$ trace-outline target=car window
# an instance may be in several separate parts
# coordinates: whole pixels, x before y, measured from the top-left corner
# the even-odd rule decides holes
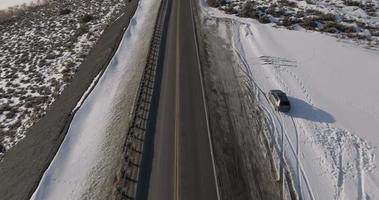
[[[289,106],[289,102],[287,101],[281,101],[280,104],[280,106]]]
[[[274,95],[275,100],[279,101],[277,100],[281,99],[276,95]]]

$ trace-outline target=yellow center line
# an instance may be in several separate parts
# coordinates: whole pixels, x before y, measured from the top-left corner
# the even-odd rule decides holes
[[[174,168],[175,172],[174,179],[174,198],[175,200],[179,200],[179,156],[180,152],[179,150],[180,122],[180,90],[179,83],[180,85],[179,79],[180,71],[180,57],[179,36],[179,32],[180,12],[179,14],[180,6],[180,1],[182,0],[177,0],[177,8],[176,29],[176,65],[175,92],[176,96],[175,103],[175,131],[174,135],[175,139],[175,158]]]

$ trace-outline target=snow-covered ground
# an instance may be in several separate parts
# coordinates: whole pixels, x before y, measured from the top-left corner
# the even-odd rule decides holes
[[[12,17],[0,15],[0,114],[0,156],[24,138],[26,130],[42,117],[47,109],[70,81],[87,54],[98,40],[105,28],[122,14],[127,2],[123,0],[50,0],[48,4],[24,10],[22,14],[16,14]]]
[[[128,27],[117,51],[107,68],[92,91],[83,103],[79,102],[80,107],[77,111],[71,123],[67,134],[60,148],[39,184],[31,199],[35,200],[40,199],[109,199],[114,174],[116,170],[114,167],[121,158],[120,154],[131,114],[141,75],[146,59],[159,6],[155,6],[160,2],[149,0],[140,0],[137,10]],[[130,48],[134,46],[139,48]]]
[[[220,23],[219,27],[221,36],[227,31],[231,31],[234,38],[224,38],[232,41],[236,57],[240,60],[241,81],[246,85],[254,96],[260,103],[260,108],[265,115],[266,133],[277,162],[277,180],[283,180],[280,167],[285,167],[290,171],[293,181],[293,186],[301,199],[379,199],[379,171],[376,166],[378,157],[379,136],[377,126],[379,119],[379,94],[377,73],[379,75],[379,52],[360,47],[317,32],[287,30],[283,28],[275,28],[271,25],[264,25],[255,20],[226,15],[217,10],[204,6],[202,11],[206,19],[217,19]],[[287,114],[276,112],[268,101],[266,94],[270,89],[280,89],[288,93],[293,109]],[[213,23],[211,20],[206,23]]]
[[[28,5],[32,4],[33,3],[37,3],[42,1],[40,0],[0,0],[0,10],[4,10],[9,8],[10,7],[18,6],[23,4]]]
[[[278,145],[277,152],[283,153],[292,170],[300,195],[306,199],[364,199],[368,196],[374,199],[379,198],[378,175],[375,166],[375,147],[379,145],[376,124],[379,120],[379,108],[376,104],[379,98],[376,75],[378,73],[379,53],[369,51],[337,42],[333,39],[316,33],[313,34],[276,29],[253,22],[253,27],[248,28],[249,25],[241,25],[239,30],[235,30],[240,40],[236,42],[236,48],[246,65],[245,72],[251,83],[250,87],[255,89],[267,118],[267,124],[274,143]],[[290,113],[284,114],[275,112],[264,96],[270,89],[281,89],[289,95],[293,108]]]

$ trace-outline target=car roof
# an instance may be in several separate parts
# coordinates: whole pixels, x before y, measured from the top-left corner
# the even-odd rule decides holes
[[[285,93],[283,91],[279,90],[270,90],[270,93],[275,94],[284,94],[285,96]]]
[[[283,91],[279,90],[270,90],[270,93],[274,96],[278,98],[278,100],[283,101],[289,101],[286,95]]]

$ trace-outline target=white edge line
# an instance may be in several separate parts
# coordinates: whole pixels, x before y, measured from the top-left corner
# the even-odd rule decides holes
[[[210,131],[208,115],[208,109],[205,98],[205,93],[204,89],[203,78],[201,68],[199,52],[199,48],[197,43],[198,41],[197,34],[195,26],[193,11],[192,0],[190,0],[190,7],[192,18],[191,16],[193,28],[194,32],[195,31],[194,35],[195,39],[196,52],[198,65],[200,78],[201,87],[202,93],[202,97],[204,106],[206,122],[207,126],[207,131],[209,143],[210,151],[212,160],[212,164],[213,168],[214,178],[216,189],[217,199],[220,200],[220,194],[219,190],[217,174],[216,172],[214,155],[213,150],[213,145],[211,136]]]
[[[179,38],[180,38],[179,30],[180,24],[180,6],[181,0],[178,0],[176,6],[177,7],[172,10],[174,12],[176,8],[177,15],[176,20],[176,32],[175,61],[176,66],[175,71],[175,125],[174,138],[175,147],[174,145],[175,156],[174,161],[175,159],[174,169],[175,167],[174,192],[174,198],[175,200],[179,200],[180,198],[180,184],[179,180],[180,170],[179,163],[178,165],[180,158],[180,123],[180,76],[180,57],[181,55]]]

